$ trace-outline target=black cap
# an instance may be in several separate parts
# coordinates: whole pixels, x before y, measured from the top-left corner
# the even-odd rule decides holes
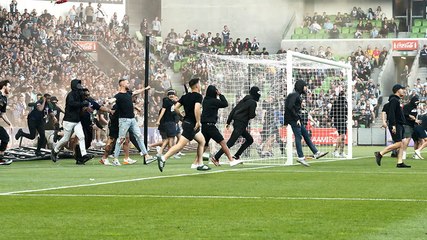
[[[394,95],[398,90],[402,89],[405,89],[405,87],[400,84],[395,84],[392,89]]]

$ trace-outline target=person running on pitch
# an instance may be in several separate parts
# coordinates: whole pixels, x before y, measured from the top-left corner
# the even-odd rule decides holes
[[[15,139],[17,140],[22,137],[27,138],[31,140],[35,139],[38,132],[39,138],[37,143],[37,147],[35,151],[36,156],[42,156],[41,148],[45,147],[47,143],[47,138],[46,140],[45,132],[46,118],[52,118],[54,123],[58,122],[53,112],[53,108],[50,103],[51,95],[46,93],[35,103],[33,103],[34,107],[32,111],[28,114],[27,119],[28,127],[29,129],[29,133],[25,133],[21,127],[15,135]]]
[[[242,160],[235,160],[232,156],[228,147],[222,135],[216,126],[218,118],[218,112],[219,108],[224,108],[228,106],[228,102],[226,99],[215,86],[209,85],[206,91],[206,95],[203,101],[202,106],[203,110],[201,118],[202,128],[202,133],[205,139],[205,150],[209,145],[210,138],[219,144],[226,155],[229,161],[230,166],[234,166],[243,162]],[[212,163],[216,166],[220,166],[220,162],[213,155],[210,159]]]
[[[254,141],[247,128],[251,119],[255,118],[256,114],[257,103],[261,96],[260,90],[257,86],[252,86],[249,91],[249,95],[247,95],[233,108],[228,117],[227,122],[226,128],[228,129],[233,120],[233,131],[227,143],[227,147],[230,148],[234,145],[241,135],[246,140],[240,147],[233,157],[236,160],[240,160],[241,155]],[[222,148],[215,154],[214,158],[219,161],[220,158],[224,152]]]
[[[177,144],[172,147],[167,151],[165,155],[157,155],[158,166],[160,171],[162,172],[166,162],[169,158],[180,151],[186,145],[192,140],[196,140],[198,144],[196,157],[191,167],[191,168],[203,171],[211,169],[208,166],[203,164],[203,156],[205,141],[203,135],[200,131],[201,123],[201,106],[203,98],[200,93],[201,89],[199,78],[194,78],[189,81],[189,85],[191,89],[191,92],[184,95],[178,101],[175,106],[175,112],[180,115],[179,109],[182,105],[185,111],[185,115],[182,124],[183,131],[182,135]]]
[[[54,163],[58,160],[58,154],[64,145],[68,143],[73,132],[75,133],[79,140],[79,145],[82,157],[79,162],[84,163],[92,158],[92,155],[87,154],[84,134],[81,122],[80,115],[83,107],[89,106],[89,102],[83,99],[83,88],[81,84],[81,80],[73,79],[71,82],[71,91],[67,95],[66,99],[65,114],[63,119],[63,123],[64,135],[59,141],[51,152],[51,158]]]
[[[137,140],[139,147],[141,150],[140,154],[144,157],[144,164],[152,159],[148,152],[143,141],[143,137],[140,129],[135,118],[134,109],[134,105],[132,97],[134,95],[143,93],[146,89],[147,90],[151,88],[149,86],[145,88],[133,91],[133,92],[129,90],[129,81],[126,79],[119,79],[119,92],[115,95],[116,113],[119,119],[119,132],[114,151],[114,156],[113,165],[119,166],[121,165],[118,159],[120,152],[121,146],[126,139],[126,135],[128,132],[134,134]]]

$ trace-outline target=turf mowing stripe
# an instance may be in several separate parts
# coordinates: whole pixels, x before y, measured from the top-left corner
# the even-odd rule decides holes
[[[200,172],[188,174],[182,174],[163,176],[158,176],[142,178],[130,179],[112,181],[95,183],[65,186],[54,187],[50,188],[37,189],[27,190],[16,191],[10,192],[0,193],[0,196],[6,195],[10,195],[22,193],[26,193],[46,191],[74,188],[83,187],[112,184],[119,183],[132,182],[149,180],[158,179],[172,178],[177,177],[183,177],[199,175],[204,174],[210,174],[227,172],[240,171],[253,170],[258,169],[271,168],[276,166],[262,166],[260,167],[242,168],[238,168],[226,170],[220,170],[205,172]]]
[[[114,198],[168,198],[191,199],[252,199],[257,200],[261,199],[266,200],[302,200],[325,201],[373,201],[396,202],[427,202],[427,199],[404,199],[382,198],[345,198],[341,197],[337,198],[319,197],[272,197],[264,196],[266,197],[248,196],[183,196],[173,195],[169,196],[165,195],[130,195],[96,194],[21,194],[10,194],[5,196],[13,196],[36,197],[91,197]]]

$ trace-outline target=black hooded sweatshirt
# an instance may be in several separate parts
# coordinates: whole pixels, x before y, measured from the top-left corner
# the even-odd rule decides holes
[[[411,115],[415,117],[416,119],[417,115],[417,108],[418,104],[417,101],[419,101],[419,97],[417,96],[413,96],[408,104],[405,104],[403,108],[403,113],[405,117],[406,123],[406,125],[410,126],[413,128],[415,125],[415,120],[414,120],[410,117]]]
[[[228,117],[227,122],[228,126],[230,124],[232,120],[241,122],[247,125],[249,124],[249,120],[255,118],[256,114],[256,109],[257,105],[256,96],[248,95],[247,95],[233,108]]]
[[[301,98],[301,94],[304,94],[304,87],[307,85],[305,81],[301,80],[298,80],[295,84],[295,91],[288,95],[285,101],[285,110],[284,121],[285,125],[290,123],[292,122],[296,122],[301,119],[300,113],[302,101]]]
[[[217,90],[215,86],[211,85],[209,85],[206,92],[206,96],[203,101],[202,105],[203,111],[201,117],[201,123],[217,123],[218,117],[218,109],[220,108],[224,108],[228,106],[228,103],[224,95],[220,94],[218,100],[217,95]]]
[[[404,117],[402,109],[400,105],[400,97],[399,97],[395,95],[391,95],[389,98],[389,109],[387,113],[387,117],[388,123],[390,127],[395,126],[398,124],[401,125],[405,124],[405,117]]]
[[[75,79],[71,81],[71,92],[69,92],[66,98],[65,114],[63,119],[64,121],[73,122],[75,123],[80,122],[80,113],[84,105],[83,100],[81,94],[81,89],[78,88],[78,85],[81,85],[81,80]]]

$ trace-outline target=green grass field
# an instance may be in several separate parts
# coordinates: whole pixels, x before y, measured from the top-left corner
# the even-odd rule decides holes
[[[167,164],[163,173],[158,172],[156,163],[146,166],[139,163],[131,166],[109,167],[98,164],[97,159],[88,162],[86,166],[76,166],[72,160],[62,160],[55,164],[50,161],[16,162],[9,166],[0,166],[0,208],[1,224],[0,239],[388,239],[427,239],[427,160],[407,160],[412,169],[396,169],[395,159],[384,157],[382,167],[377,167],[372,153],[382,147],[355,147],[354,160],[312,162],[312,167],[244,165],[231,168],[227,166],[216,167],[205,173],[189,169],[193,156],[188,156],[179,160],[171,159]]]

